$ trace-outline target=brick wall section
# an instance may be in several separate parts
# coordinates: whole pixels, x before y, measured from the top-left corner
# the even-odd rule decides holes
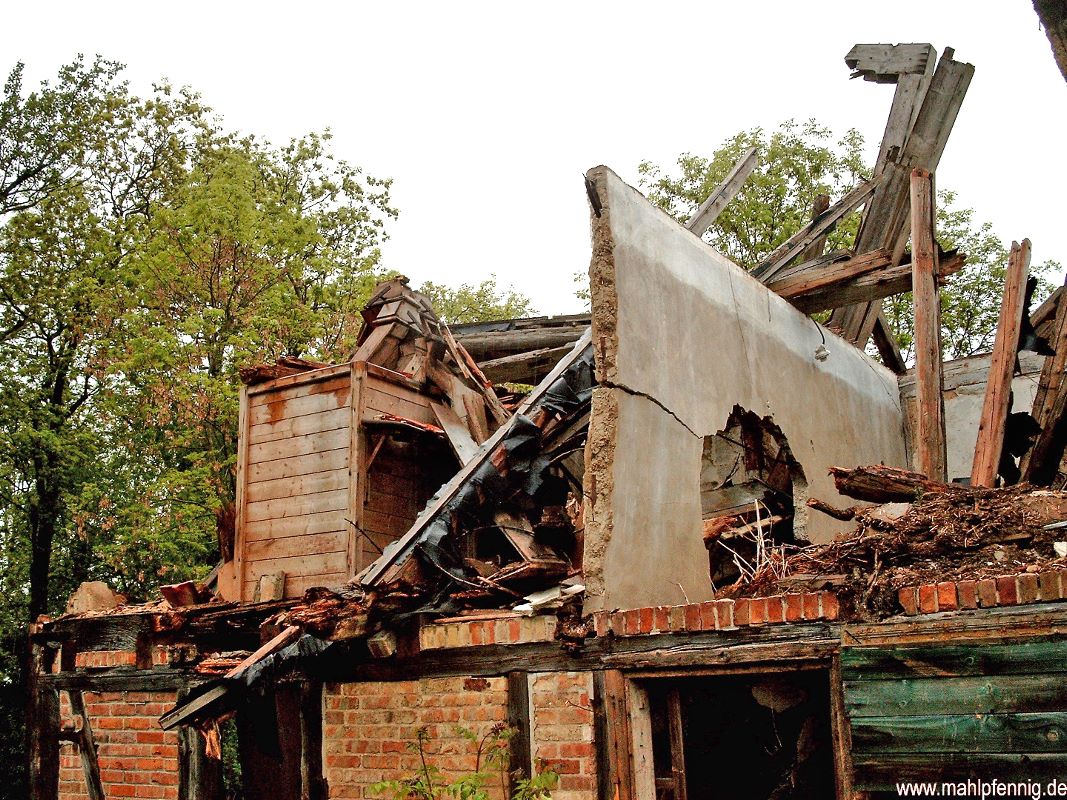
[[[1010,606],[1041,602],[1054,602],[1067,599],[1067,572],[1051,570],[1043,572],[1027,572],[1016,575],[1007,575],[978,580],[950,581],[903,588],[898,591],[898,600],[906,615],[914,615],[1000,606]]]
[[[438,622],[422,626],[420,630],[420,648],[424,650],[496,644],[515,644],[548,641],[553,640],[557,621],[554,615],[542,615],[527,617],[517,616],[468,621],[454,621]]]
[[[324,691],[324,724],[323,731],[324,771],[329,787],[329,797],[351,799],[373,797],[367,790],[374,782],[410,777],[419,768],[418,756],[407,751],[407,744],[413,741],[416,729],[425,726],[432,739],[427,749],[431,760],[449,777],[475,769],[475,746],[454,732],[455,726],[462,726],[483,735],[493,724],[507,720],[507,679],[499,678],[440,678],[393,682],[364,682],[327,685]],[[492,797],[500,797],[500,789],[491,787]]]
[[[833,621],[839,619],[840,609],[836,595],[829,591],[807,593],[792,593],[760,598],[712,601],[696,604],[595,612],[593,616],[596,634],[602,636],[612,633],[617,636],[641,635],[654,633],[735,629],[741,626],[752,626],[790,622],[825,620]]]
[[[592,674],[588,672],[557,672],[531,674],[531,747],[535,764],[543,763],[552,766],[560,776],[558,788],[552,795],[554,800],[596,800],[596,770],[593,740],[592,687]]]
[[[143,798],[160,800],[178,800],[178,737],[176,732],[164,732],[159,727],[158,718],[175,704],[176,698],[174,692],[113,692],[103,693],[85,692],[84,697],[97,747],[102,782],[106,798]],[[60,752],[59,800],[81,800],[88,797],[79,753],[72,743],[64,742]],[[61,694],[61,723],[66,727],[74,726],[66,692]]]

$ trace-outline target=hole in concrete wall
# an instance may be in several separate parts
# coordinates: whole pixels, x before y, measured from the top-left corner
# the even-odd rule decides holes
[[[708,549],[713,586],[720,588],[757,569],[771,554],[771,548],[790,545],[803,540],[807,513],[807,484],[802,467],[793,456],[783,431],[768,417],[762,417],[736,404],[724,428],[714,435],[705,437],[701,462],[700,485],[704,541]]]
[[[834,797],[834,776],[828,672],[815,671],[648,681],[648,690],[657,800],[793,800]]]

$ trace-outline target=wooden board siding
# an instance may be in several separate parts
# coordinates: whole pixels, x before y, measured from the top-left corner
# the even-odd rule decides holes
[[[239,514],[240,576],[243,600],[252,600],[259,577],[281,571],[286,572],[285,597],[297,597],[312,586],[338,586],[347,579],[348,515],[350,482],[351,406],[351,372],[347,365],[295,375],[257,386],[247,391],[247,405],[241,431],[243,445],[240,455],[241,504]]]
[[[377,558],[386,545],[403,535],[412,525],[428,498],[419,480],[418,465],[409,463],[386,444],[379,452],[372,465],[366,483],[367,488],[362,513],[362,528],[366,535],[361,543],[362,565],[368,565]]]
[[[903,647],[877,646],[842,648],[841,661],[844,703],[850,726],[856,790],[891,791],[896,781],[932,779],[957,782],[971,778],[995,778],[1006,782],[1034,780],[1044,775],[1066,775],[1067,767],[1067,636],[1054,636],[1017,643],[934,644]]]

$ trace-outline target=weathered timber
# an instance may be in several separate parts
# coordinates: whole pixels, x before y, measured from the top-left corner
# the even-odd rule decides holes
[[[547,347],[481,362],[479,366],[488,379],[496,383],[521,383],[533,385],[540,381],[560,359],[570,351],[570,344],[557,347]]]
[[[757,149],[754,145],[740,157],[720,185],[716,187],[697,209],[686,223],[686,228],[699,236],[704,233],[739,191],[757,164]]]
[[[456,338],[477,362],[482,362],[539,349],[560,347],[576,342],[589,324],[588,317],[580,315],[578,323],[554,327],[478,332],[467,334],[457,334]]]
[[[870,465],[849,470],[837,467],[830,467],[830,473],[834,479],[836,489],[841,494],[856,499],[874,503],[911,502],[921,493],[944,491],[947,484],[930,480],[923,474],[884,465]]]
[[[173,691],[204,679],[189,672],[160,667],[150,670],[143,670],[127,665],[102,669],[95,670],[63,672],[41,676],[40,681],[42,686],[50,687],[56,690],[74,690],[98,692],[115,691]]]
[[[1004,293],[980,421],[971,476],[971,485],[990,487],[994,485],[1003,448],[1013,373],[1018,351],[1019,337],[1025,302],[1025,288],[1029,272],[1031,247],[1028,238],[1021,243],[1013,241],[1006,275]]]
[[[531,777],[532,759],[531,738],[532,734],[531,719],[529,674],[524,671],[512,671],[507,674],[507,720],[514,733],[508,741],[510,760],[509,764],[513,780]]]
[[[1031,413],[1041,432],[1031,448],[1023,456],[1019,465],[1023,481],[1041,485],[1048,485],[1063,454],[1064,445],[1061,424],[1067,402],[1067,388],[1064,384],[1063,379],[1067,365],[1067,303],[1059,303],[1049,340],[1055,355],[1046,356],[1033,403]]]
[[[1053,291],[1030,316],[1030,322],[1039,338],[1043,338],[1049,341],[1053,340],[1053,330],[1056,320],[1060,298],[1064,296],[1066,287],[1060,286]]]
[[[883,313],[878,313],[872,335],[876,347],[884,365],[898,375],[903,375],[907,370],[907,366],[900,352],[897,342],[893,333],[890,329]]]
[[[614,747],[609,740],[610,732],[608,718],[605,670],[593,670],[592,675],[593,692],[590,700],[593,711],[593,741],[595,756],[598,798],[613,798],[616,783],[613,772],[617,767],[614,761]]]
[[[80,719],[80,727],[78,731],[78,748],[85,778],[87,797],[91,800],[105,800],[101,778],[97,751],[90,720],[81,690],[67,690],[68,697],[73,717]]]
[[[1018,782],[1060,780],[1067,771],[1067,753],[950,754],[912,753],[908,754],[854,754],[855,790],[896,792],[896,784],[902,781],[917,782],[931,782],[939,786],[944,782],[963,783],[976,778],[988,780],[995,778],[1002,782]]]
[[[604,699],[608,746],[610,762],[609,772],[611,784],[608,796],[617,800],[637,800],[636,783],[633,766],[633,756],[632,752],[633,734],[630,721],[628,679],[619,670],[608,670],[603,673]]]
[[[449,407],[438,403],[432,403],[431,408],[447,437],[451,447],[461,464],[466,464],[473,458],[478,448],[468,429],[453,410]]]
[[[930,44],[908,43],[904,44],[856,44],[845,57],[846,64],[853,72],[851,79],[861,77],[865,80],[880,83],[897,83],[899,76],[909,74],[922,74],[929,69],[931,60],[935,60],[936,53]]]
[[[845,704],[854,726],[857,717],[911,716],[981,714],[1020,712],[1046,712],[1061,711],[1067,708],[1067,695],[1063,690],[1063,675],[1049,674],[978,676],[964,676],[953,678],[921,678],[881,681],[844,681]]]
[[[917,167],[911,177],[912,281],[918,410],[917,414],[916,465],[920,472],[937,481],[946,481],[946,444],[941,351],[941,327],[938,254],[934,233],[934,190],[932,174]]]
[[[687,782],[685,764],[684,729],[682,706],[680,692],[676,687],[668,691],[667,700],[668,729],[673,785],[673,800],[687,800]]]
[[[839,657],[835,655],[831,661],[829,677],[831,735],[831,743],[833,750],[835,789],[836,800],[859,800],[853,796],[853,775],[851,730],[844,703],[841,663]]]
[[[1054,59],[1063,77],[1067,81],[1067,8],[1062,0],[1033,0],[1033,6],[1049,42]]]
[[[1010,606],[955,613],[946,617],[917,618],[898,621],[888,620],[866,625],[856,624],[843,626],[841,634],[843,649],[853,647],[903,647],[928,644],[942,645],[949,640],[960,644],[1025,642],[1044,637],[1059,637],[1067,635],[1067,604],[1041,603],[1023,606]]]
[[[802,262],[817,258],[823,255],[828,237],[826,233],[812,241],[806,249],[800,254],[799,258]],[[811,216],[813,220],[829,208],[831,197],[827,194],[817,194],[813,203],[812,214]]]
[[[779,247],[758,266],[752,272],[753,276],[766,283],[796,257],[802,253],[818,239],[834,229],[842,219],[869,199],[875,191],[879,181],[868,181],[856,187]]]
[[[944,752],[949,753],[1062,752],[1067,734],[1067,712],[1055,711],[1040,713],[859,717],[853,721],[851,734],[854,747],[865,754],[878,753]]]
[[[300,768],[301,800],[327,800],[328,788],[324,777],[322,757],[323,745],[323,708],[322,685],[314,682],[301,682],[299,689],[300,758]]]
[[[902,678],[980,676],[1038,673],[1067,673],[1067,637],[1054,637],[1009,644],[981,643],[973,645],[940,644],[918,647],[847,647],[842,649],[841,658],[842,669],[850,680],[894,680]]]
[[[208,757],[205,752],[205,738],[195,727],[187,726],[178,730],[178,800],[214,800],[222,796],[223,784],[222,759]],[[178,703],[182,702],[189,691],[184,688],[178,694]]]
[[[57,800],[58,794],[60,750],[59,732],[61,723],[59,697],[56,689],[38,677],[39,660],[34,658],[34,674],[31,678],[31,704],[29,717],[26,721],[29,741],[29,780],[39,800]]]

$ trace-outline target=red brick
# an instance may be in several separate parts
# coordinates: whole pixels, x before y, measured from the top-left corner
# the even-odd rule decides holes
[[[833,592],[827,591],[821,592],[822,608],[822,613],[824,618],[832,621],[838,619],[840,612],[838,598]]]
[[[765,623],[768,617],[767,598],[752,598],[750,602],[749,621],[751,625],[756,625]]]
[[[700,608],[698,604],[685,605],[685,629],[691,631],[696,631],[700,630],[701,619]]]
[[[670,630],[669,619],[669,606],[657,606],[654,611],[654,630],[658,632],[665,632]]]
[[[740,626],[748,625],[750,622],[750,600],[746,598],[735,600],[734,607],[734,611],[733,615],[735,625]]]
[[[803,616],[805,620],[815,620],[820,618],[821,611],[820,608],[820,599],[818,593],[804,593],[802,596],[803,610]]]
[[[1027,573],[1018,576],[1017,580],[1018,600],[1019,603],[1032,603],[1037,601],[1039,597],[1039,580],[1037,574]]]
[[[780,623],[784,621],[783,595],[775,595],[767,598],[767,621],[770,623]]]
[[[714,630],[717,628],[716,619],[716,607],[714,601],[700,603],[700,626],[702,630]]]
[[[615,611],[610,614],[610,618],[609,622],[611,631],[617,636],[621,636],[625,635],[625,612],[621,611]]]
[[[918,591],[917,587],[905,587],[898,590],[898,599],[906,615],[916,615],[918,612]]]
[[[508,621],[508,634],[509,642],[516,643],[520,641],[521,635],[521,627],[518,619]]]
[[[978,602],[979,607],[985,608],[997,606],[998,602],[997,597],[997,582],[993,579],[982,579],[977,582]]]
[[[483,631],[479,622],[470,623],[470,636],[472,645],[479,645],[483,644]]]
[[[925,584],[918,587],[918,591],[919,609],[921,613],[933,613],[938,610],[937,597],[937,591],[935,586],[931,584]]]
[[[1018,593],[1017,589],[1016,576],[1000,576],[996,579],[998,602],[1002,605],[1010,605],[1017,604],[1018,600]]]
[[[937,583],[938,607],[939,611],[947,611],[954,610],[958,607],[956,589],[956,583],[949,581]]]
[[[1050,571],[1039,574],[1039,580],[1040,596],[1043,601],[1054,601],[1062,598],[1061,575],[1060,571]]]
[[[976,581],[970,580],[957,582],[957,592],[959,607],[965,609],[973,609],[977,608],[977,586]]]
[[[640,610],[636,609],[632,609],[624,612],[625,624],[625,635],[637,635],[640,631]]]
[[[593,613],[594,630],[597,637],[605,637],[610,629],[610,616],[607,612],[601,611]]]
[[[675,632],[685,630],[685,614],[686,606],[671,606],[668,611],[670,631]]]
[[[789,622],[795,622],[803,619],[803,598],[801,594],[795,593],[785,594],[785,619]]]
[[[735,601],[727,599],[716,601],[717,617],[717,625],[719,629],[734,628],[734,611]]]
[[[652,632],[654,619],[654,613],[652,607],[647,607],[639,609],[639,631],[643,634],[648,634]]]

